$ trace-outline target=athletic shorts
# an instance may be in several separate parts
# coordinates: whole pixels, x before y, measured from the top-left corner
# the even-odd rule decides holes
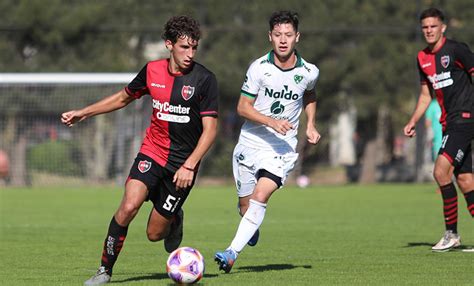
[[[176,190],[176,186],[173,180],[175,173],[163,167],[147,156],[139,152],[130,170],[128,180],[135,179],[144,183],[148,189],[148,196],[146,200],[152,201],[155,209],[162,215],[167,218],[170,218],[181,208],[190,192],[196,177],[196,173],[191,186],[185,189]]]
[[[233,153],[233,173],[237,189],[237,193],[239,197],[244,197],[252,194],[258,179],[257,174],[259,170],[265,170],[281,179],[281,185],[283,185],[286,180],[289,173],[293,168],[298,157],[298,154],[290,150],[264,150],[256,149],[239,144],[237,144]]]
[[[442,155],[449,160],[454,167],[454,174],[457,175],[461,173],[473,173],[472,144],[472,140],[474,140],[474,123],[463,123],[461,124],[456,124],[451,126],[443,133],[442,144],[438,155]]]

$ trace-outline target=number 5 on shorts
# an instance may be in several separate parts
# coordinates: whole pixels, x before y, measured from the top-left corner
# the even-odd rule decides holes
[[[167,197],[165,202],[163,206],[164,209],[168,211],[171,211],[172,208],[174,203],[176,200],[176,198],[174,196],[168,195],[168,197]]]

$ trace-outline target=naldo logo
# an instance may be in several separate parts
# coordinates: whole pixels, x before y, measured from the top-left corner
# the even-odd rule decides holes
[[[271,109],[272,114],[277,115],[279,115],[283,113],[285,109],[285,106],[280,103],[280,101],[276,101],[271,105]]]
[[[288,85],[284,85],[284,87],[283,89],[279,91],[275,91],[272,89],[265,88],[265,96],[269,96],[269,97],[277,99],[281,98],[282,99],[293,100],[297,100],[298,98],[298,93],[295,93],[291,90],[289,90]]]

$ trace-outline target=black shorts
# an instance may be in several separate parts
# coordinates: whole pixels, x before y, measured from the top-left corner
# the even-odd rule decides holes
[[[474,123],[464,123],[460,124],[456,124],[451,126],[443,133],[442,144],[438,154],[447,158],[454,167],[454,174],[457,175],[461,173],[473,173],[472,142],[474,139]]]
[[[178,210],[180,210],[191,190],[195,180],[196,174],[195,175],[191,186],[185,189],[176,190],[176,186],[173,180],[175,173],[161,166],[151,158],[139,152],[130,170],[128,180],[135,179],[144,183],[148,189],[148,200],[152,201],[155,209],[162,215],[167,218],[171,218]]]

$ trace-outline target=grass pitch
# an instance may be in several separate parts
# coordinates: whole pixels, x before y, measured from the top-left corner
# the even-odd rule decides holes
[[[184,245],[198,248],[206,259],[206,273],[199,285],[472,285],[474,277],[474,253],[455,251],[444,253],[431,253],[430,246],[439,240],[444,230],[440,195],[435,193],[433,185],[401,185],[345,186],[337,187],[319,186],[303,189],[288,187],[279,191],[271,198],[261,230],[260,241],[256,247],[246,247],[229,274],[219,273],[212,257],[215,251],[225,249],[232,239],[240,220],[236,208],[236,195],[233,187],[195,187],[185,205]],[[0,189],[0,285],[82,285],[97,269],[108,224],[122,196],[122,188],[90,188]],[[146,239],[145,228],[151,203],[145,203],[130,227],[124,248],[115,266],[111,285],[170,285],[171,281],[165,273],[166,254],[162,242],[152,243]],[[464,198],[459,194],[459,230],[465,247],[474,247],[474,221],[467,212]]]

